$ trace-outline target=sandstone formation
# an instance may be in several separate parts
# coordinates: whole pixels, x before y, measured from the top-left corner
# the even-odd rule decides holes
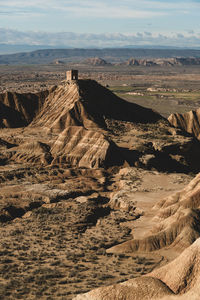
[[[177,113],[171,114],[168,119],[169,121],[173,126],[181,128],[189,133],[194,135],[197,139],[200,139],[200,109],[198,109],[196,110],[181,114]]]

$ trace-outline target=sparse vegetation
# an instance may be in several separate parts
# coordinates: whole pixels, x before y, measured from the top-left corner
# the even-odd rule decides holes
[[[2,164],[0,168],[0,181],[1,185],[0,204],[1,237],[0,252],[0,299],[71,299],[77,294],[86,292],[95,287],[112,284],[141,276],[166,263],[167,259],[158,253],[135,254],[131,253],[107,253],[108,249],[114,246],[131,240],[135,233],[135,224],[150,208],[149,203],[146,199],[148,193],[153,195],[150,201],[155,202],[159,193],[167,194],[183,186],[191,179],[191,175],[179,174],[160,174],[162,184],[157,181],[158,170],[169,172],[169,154],[164,147],[169,143],[171,148],[176,138],[167,131],[168,122],[164,121],[159,123],[133,124],[131,122],[112,119],[105,119],[108,130],[108,138],[116,143],[120,150],[120,157],[126,157],[121,165],[92,168],[70,166],[59,160],[53,165],[50,160],[45,164],[34,160],[32,150],[27,160],[15,160],[10,158],[15,152],[17,146],[26,142],[29,146],[31,138],[45,141],[33,145],[48,152],[57,137],[57,133],[50,132],[44,137],[45,129],[28,129],[26,136],[24,128],[1,129],[1,142],[5,139],[9,144],[0,143]],[[192,82],[190,78],[179,78],[180,69],[151,69],[120,66],[107,66],[107,70],[85,66],[80,77],[91,77],[105,84],[109,84],[111,90],[126,99],[158,109],[164,115],[178,107],[181,111],[197,105],[199,92],[199,72],[195,67]],[[28,91],[34,92],[46,89],[64,79],[66,66],[24,66],[19,70],[12,66],[0,67],[1,91],[14,90],[20,92]],[[177,88],[176,92],[167,90],[151,92],[146,90],[158,83],[168,89]],[[187,98],[186,91],[180,90],[184,79],[184,90],[191,84],[192,94]],[[177,166],[174,162],[181,161],[181,156],[173,160],[173,172],[177,171]],[[165,225],[160,223],[155,233],[165,229]],[[112,204],[113,193],[122,192]],[[162,217],[171,217],[171,212],[163,211]],[[172,105],[172,100],[178,100],[178,104]],[[139,93],[127,96],[126,92]],[[158,151],[163,152],[158,161]],[[173,155],[177,154],[173,147]]]

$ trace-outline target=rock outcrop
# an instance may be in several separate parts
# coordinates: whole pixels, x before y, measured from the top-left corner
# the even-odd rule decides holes
[[[176,127],[178,127],[188,132],[188,133],[193,134],[196,138],[200,140],[200,109],[198,109],[193,111],[187,112],[182,114],[178,113],[171,114],[168,119],[171,124]]]

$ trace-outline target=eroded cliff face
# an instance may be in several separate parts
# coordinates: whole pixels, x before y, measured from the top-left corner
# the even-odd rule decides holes
[[[168,119],[171,124],[176,127],[178,127],[186,131],[191,134],[193,134],[199,141],[200,139],[200,109],[198,109],[196,110],[181,114],[177,113],[171,114]]]

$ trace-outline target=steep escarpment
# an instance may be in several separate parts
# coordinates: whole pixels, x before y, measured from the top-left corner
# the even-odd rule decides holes
[[[181,114],[177,113],[171,114],[168,119],[169,121],[173,126],[181,128],[189,133],[193,134],[196,138],[200,140],[200,109],[199,109],[192,111]]]

